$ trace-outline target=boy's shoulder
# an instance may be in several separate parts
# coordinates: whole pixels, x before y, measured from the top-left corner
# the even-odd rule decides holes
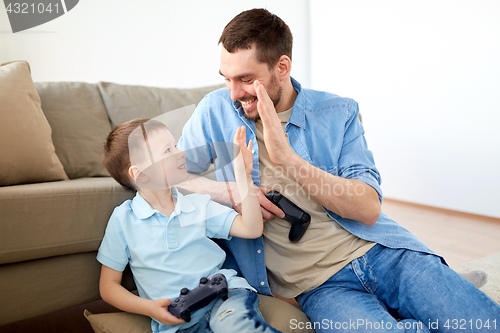
[[[127,217],[133,212],[132,205],[133,200],[132,199],[128,199],[118,206],[114,208],[114,209],[110,218],[110,221],[115,220],[122,221]]]
[[[189,201],[193,206],[194,210],[204,210],[208,209],[220,211],[218,210],[232,210],[233,208],[219,203],[213,200],[209,194],[202,194],[192,193],[190,194],[184,195],[184,199]]]
[[[129,199],[127,200],[126,200],[121,204],[119,206],[115,207],[114,211],[121,212],[119,213],[124,213],[128,212],[132,210],[132,205],[133,199]]]
[[[183,194],[182,193],[178,191],[179,194],[186,198],[189,198],[190,201],[196,201],[200,200],[203,201],[209,199],[207,200],[211,200],[211,196],[208,194],[193,193]]]
[[[190,194],[183,195],[183,199],[189,201],[196,208],[194,209],[198,209],[207,205],[211,201],[211,196],[207,194],[190,193]]]

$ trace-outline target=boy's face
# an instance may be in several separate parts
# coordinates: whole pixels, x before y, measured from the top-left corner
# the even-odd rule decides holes
[[[170,132],[166,129],[156,129],[148,132],[146,140],[142,150],[141,157],[136,166],[140,172],[135,174],[135,181],[138,188],[157,189],[167,189],[187,179],[187,172],[185,162],[185,153],[176,147],[176,142]]]

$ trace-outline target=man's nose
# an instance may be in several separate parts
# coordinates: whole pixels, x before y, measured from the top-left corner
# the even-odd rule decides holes
[[[232,82],[228,83],[228,89],[230,90],[231,94],[231,99],[234,100],[238,100],[240,99],[246,95],[246,93],[242,88],[242,86],[236,82]]]

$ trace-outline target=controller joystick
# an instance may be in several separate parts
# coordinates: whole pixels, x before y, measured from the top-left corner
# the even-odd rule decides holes
[[[200,280],[199,286],[192,290],[183,287],[180,292],[180,296],[171,300],[171,303],[168,307],[168,311],[172,314],[183,319],[184,321],[189,322],[191,319],[191,313],[196,310],[204,307],[217,297],[221,297],[225,301],[228,297],[228,286],[226,278],[223,274],[216,274],[210,277],[202,277]]]
[[[265,194],[266,198],[280,208],[285,214],[284,219],[291,223],[291,228],[289,234],[289,240],[292,242],[298,242],[302,237],[305,233],[310,223],[311,218],[309,214],[303,210],[287,198],[277,191],[272,190]]]

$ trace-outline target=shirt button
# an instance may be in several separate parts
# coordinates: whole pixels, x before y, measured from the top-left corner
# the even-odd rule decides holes
[[[264,286],[265,284],[265,282],[263,280],[260,284],[262,285],[260,286]]]
[[[262,252],[259,248],[257,251],[258,255],[259,254]]]

